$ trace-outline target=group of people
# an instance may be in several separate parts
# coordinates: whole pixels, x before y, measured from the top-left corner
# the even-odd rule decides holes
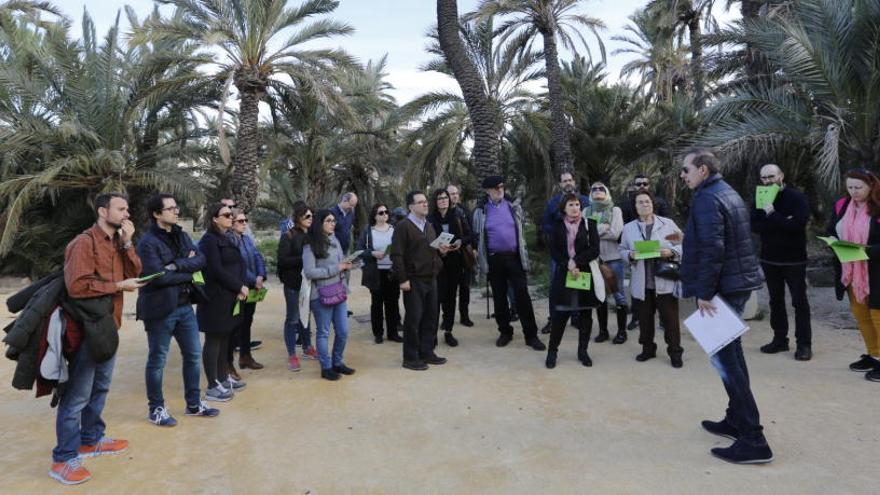
[[[356,372],[345,361],[349,314],[347,302],[349,272],[360,267],[371,296],[371,321],[375,342],[402,342],[402,367],[421,371],[447,362],[437,352],[439,328],[450,348],[459,344],[453,332],[458,295],[461,323],[470,326],[466,297],[473,274],[485,275],[492,290],[499,348],[513,341],[511,302],[516,306],[526,346],[546,352],[545,367],[555,368],[563,334],[569,319],[578,330],[577,358],[585,367],[593,364],[588,352],[594,308],[600,326],[595,342],[608,341],[608,305],[612,305],[618,321],[614,344],[625,342],[628,310],[624,279],[628,267],[633,320],[640,327],[638,362],[656,357],[655,316],[658,312],[672,367],[683,366],[678,300],[692,298],[701,313],[713,315],[718,309],[712,299],[718,295],[739,315],[751,294],[767,281],[774,338],[760,351],[775,354],[789,349],[784,287],[788,286],[795,311],[796,360],[812,358],[809,304],[806,295],[806,227],[810,210],[804,195],[784,182],[784,174],[776,164],[761,168],[761,182],[780,186],[779,193],[769,205],[750,208],[720,174],[720,163],[711,151],[698,149],[685,154],[680,177],[693,192],[684,232],[670,218],[666,202],[652,194],[647,177],[637,176],[627,202],[615,206],[607,184],[593,182],[589,196],[579,194],[572,173],[559,174],[561,193],[550,200],[541,223],[551,257],[549,347],[541,341],[527,282],[530,262],[524,236],[525,216],[520,202],[507,194],[502,176],[487,177],[481,184],[485,194],[470,214],[460,202],[460,190],[453,185],[433,192],[410,191],[406,196],[407,215],[391,224],[389,206],[380,202],[370,208],[369,224],[356,241],[356,257],[350,251],[357,196],[347,192],[333,208],[314,211],[304,203],[296,204],[291,220],[283,222],[277,260],[287,308],[283,329],[290,370],[301,369],[297,352],[320,363],[322,377],[331,381]],[[196,245],[178,224],[179,207],[171,194],[154,194],[146,203],[151,225],[136,244],[126,196],[110,192],[96,198],[97,223],[74,239],[66,248],[63,280],[69,299],[103,298],[107,318],[118,329],[121,325],[123,292],[139,290],[136,316],[144,322],[149,350],[145,372],[149,420],[162,427],[177,424],[162,396],[162,376],[172,337],[178,342],[183,358],[186,416],[215,417],[220,413],[205,401],[227,401],[246,385],[233,367],[233,348],[238,347],[240,368],[262,368],[251,354],[250,328],[255,314],[251,295],[263,288],[268,274],[249,230],[247,214],[228,199],[208,206],[203,237]],[[847,196],[836,202],[827,235],[866,246],[867,261],[837,263],[837,295],[848,296],[868,351],[849,367],[880,382],[880,178],[861,168],[846,174]],[[94,331],[81,322],[85,337],[65,348],[69,361],[69,381],[59,403],[56,423],[57,441],[49,476],[67,484],[82,483],[91,477],[80,461],[86,457],[124,452],[128,441],[107,437],[101,415],[110,385],[115,356],[96,358]],[[722,420],[701,422],[706,431],[735,440],[731,447],[711,449],[713,455],[734,463],[767,463],[774,458],[761,426],[740,339],[736,339],[711,356],[730,400]],[[659,256],[640,256],[639,241],[658,241]],[[752,230],[761,236],[760,258],[753,249]],[[315,345],[311,341],[309,312],[315,320]],[[204,367],[206,390],[202,400],[200,366]],[[401,323],[398,301],[402,292],[405,315]]]

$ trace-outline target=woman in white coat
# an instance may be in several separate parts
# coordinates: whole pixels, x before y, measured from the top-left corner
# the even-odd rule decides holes
[[[628,223],[624,227],[619,249],[621,257],[630,261],[632,268],[631,293],[633,298],[638,299],[640,332],[639,341],[642,346],[642,351],[635,359],[640,362],[656,357],[657,346],[654,341],[654,312],[658,310],[665,327],[664,335],[672,366],[679,369],[682,365],[681,334],[679,316],[676,273],[658,275],[658,262],[667,261],[677,261],[681,259],[681,244],[673,239],[680,239],[681,231],[672,219],[654,215],[654,207],[653,196],[647,192],[640,192],[634,198],[634,204],[639,218]],[[660,240],[660,258],[636,260],[636,242],[646,240]]]

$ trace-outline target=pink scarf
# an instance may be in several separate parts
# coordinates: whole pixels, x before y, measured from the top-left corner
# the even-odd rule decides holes
[[[570,259],[575,257],[575,241],[580,224],[582,220],[582,216],[579,211],[576,217],[565,216],[564,220],[564,224],[567,230],[567,248]]]
[[[849,206],[843,218],[842,232],[843,240],[866,245],[869,233],[871,218],[868,213],[868,206],[863,204],[859,208],[853,200]],[[846,286],[851,287],[858,302],[866,303],[869,293],[868,265],[866,261],[842,263],[842,273],[841,282]]]

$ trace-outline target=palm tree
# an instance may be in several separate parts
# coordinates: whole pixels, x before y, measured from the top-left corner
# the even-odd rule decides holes
[[[580,44],[589,55],[591,49],[577,27],[583,27],[592,32],[599,44],[603,63],[605,59],[605,49],[597,30],[605,27],[601,20],[573,12],[581,0],[482,0],[473,16],[480,17],[512,15],[514,17],[501,25],[497,30],[503,42],[509,41],[525,51],[531,51],[535,40],[540,36],[542,40],[550,107],[553,141],[553,158],[556,171],[571,171],[573,163],[568,126],[565,115],[558,50],[558,41],[564,47],[574,52]]]
[[[468,54],[460,37],[461,27],[456,0],[437,0],[437,13],[438,41],[447,63],[460,87],[473,127],[473,138],[474,142],[472,156],[475,173],[480,178],[498,174],[500,170],[498,162],[500,123],[497,118],[497,112],[493,109],[478,71]]]
[[[304,88],[314,92],[319,99],[333,100],[339,97],[324,83],[334,67],[355,65],[352,58],[341,50],[303,48],[304,44],[317,39],[349,34],[354,30],[350,26],[324,18],[308,22],[309,18],[326,15],[334,11],[340,3],[334,0],[305,0],[298,8],[287,8],[287,0],[256,0],[244,2],[237,0],[157,0],[161,3],[176,6],[177,14],[170,19],[148,23],[136,36],[135,40],[187,40],[204,49],[218,49],[225,57],[216,65],[217,71],[211,76],[233,82],[239,94],[238,128],[232,191],[239,205],[246,209],[256,206],[259,189],[260,136],[258,127],[259,103],[270,87],[281,88],[290,85],[275,76],[284,73],[295,81],[305,81]],[[287,39],[280,39],[291,30]]]

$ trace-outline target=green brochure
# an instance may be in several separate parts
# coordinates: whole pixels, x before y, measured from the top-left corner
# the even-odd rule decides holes
[[[572,272],[567,272],[565,286],[567,288],[575,289],[580,290],[591,290],[591,274],[589,273],[581,272],[578,278],[574,278],[571,273]]]
[[[384,252],[386,256],[389,256],[390,254],[392,245],[390,244],[385,248]]]
[[[866,261],[869,259],[865,250],[866,246],[846,241],[842,241],[832,237],[825,237],[819,236],[817,237],[829,245],[841,263],[861,261]]]
[[[233,309],[232,316],[238,316],[240,313],[240,302],[241,301],[237,300]]]
[[[757,209],[764,209],[766,205],[773,203],[781,188],[775,184],[770,186],[758,186],[756,190],[755,203]]]
[[[262,302],[265,298],[268,291],[266,287],[261,289],[250,289],[246,301],[248,303],[255,303]]]
[[[165,274],[165,271],[161,271],[147,276],[143,276],[137,279],[138,283],[143,283],[148,282]]]
[[[635,259],[640,260],[657,258],[661,258],[660,247],[660,240],[646,240],[644,241],[636,241],[635,246],[636,254]]]
[[[601,218],[602,218],[600,214],[594,214],[589,216],[588,217],[588,218],[593,220],[597,223],[601,223]]]
[[[204,277],[201,271],[197,271],[197,272],[192,273],[192,280],[194,284],[204,285],[205,283]]]

